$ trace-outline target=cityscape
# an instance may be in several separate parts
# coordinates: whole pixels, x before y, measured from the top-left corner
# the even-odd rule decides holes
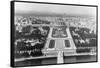
[[[21,66],[40,65],[57,64],[74,63],[82,62],[86,62],[97,61],[97,29],[96,17],[91,15],[92,16],[84,15],[72,14],[72,16],[69,12],[69,15],[65,14],[65,13],[61,15],[62,14],[52,14],[50,15],[49,13],[44,15],[44,13],[39,15],[38,13],[36,14],[28,14],[23,11],[24,13],[19,14],[15,14],[14,19],[15,34],[14,37],[15,37],[14,44],[14,58],[15,66]],[[78,11],[74,11],[73,13],[77,12]]]

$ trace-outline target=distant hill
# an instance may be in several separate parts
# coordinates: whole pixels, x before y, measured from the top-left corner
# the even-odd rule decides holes
[[[22,12],[24,13],[15,13],[15,15],[28,16],[44,16],[57,17],[94,17],[90,15],[81,15],[69,14],[64,14],[66,13],[60,14],[47,12],[43,13],[37,12],[32,12],[30,13],[31,12],[27,13]]]

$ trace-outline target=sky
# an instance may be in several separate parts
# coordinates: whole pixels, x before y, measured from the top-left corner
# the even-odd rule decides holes
[[[67,14],[71,15],[69,14],[74,15],[87,15],[96,16],[96,7],[92,7],[80,6],[66,5],[62,5],[52,4],[47,4],[35,3],[31,3],[19,2],[15,2],[15,13],[35,13],[33,12],[42,13],[50,13],[63,14]]]

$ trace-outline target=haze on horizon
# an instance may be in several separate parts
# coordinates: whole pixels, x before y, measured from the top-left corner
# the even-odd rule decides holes
[[[68,5],[64,5],[50,4],[34,3],[31,3],[19,2],[15,2],[15,13],[26,13],[24,14],[32,13],[30,14],[35,13],[48,13],[49,15],[49,13],[53,14],[51,13],[56,14],[66,14],[71,15],[69,14],[74,15],[83,15],[96,16],[96,7],[81,6]]]

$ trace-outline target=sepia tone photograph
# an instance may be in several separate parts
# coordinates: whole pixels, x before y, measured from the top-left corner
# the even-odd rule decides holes
[[[11,45],[13,48],[12,53],[13,53],[11,57],[13,57],[13,59],[14,65],[12,65],[16,67],[33,66],[52,65],[63,64],[82,63],[89,62],[97,62],[97,6],[87,5],[81,5],[69,4],[51,3],[33,2],[29,2],[13,1],[14,13],[13,18],[14,16],[13,28],[14,26],[13,33],[13,45]]]

